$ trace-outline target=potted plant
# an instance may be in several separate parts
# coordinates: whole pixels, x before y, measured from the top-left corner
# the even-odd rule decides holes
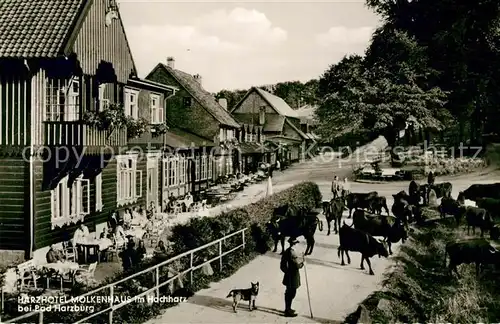
[[[127,137],[130,139],[136,138],[140,136],[148,130],[148,123],[145,119],[141,118],[136,119],[129,117],[127,117],[127,123],[126,121],[127,131]]]
[[[85,112],[84,117],[86,123],[97,128],[101,130],[105,130],[109,131],[108,138],[114,131],[116,129],[127,127],[127,118],[124,113],[123,107],[119,105],[115,104],[111,104],[105,109],[99,112],[95,111],[89,111]]]

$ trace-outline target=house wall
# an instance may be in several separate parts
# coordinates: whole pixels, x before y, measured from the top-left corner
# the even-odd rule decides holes
[[[130,75],[134,70],[134,65],[129,46],[121,19],[114,19],[110,26],[106,26],[106,20],[107,0],[93,0],[90,8],[76,37],[73,49],[79,59],[84,74],[91,75],[95,75],[100,63],[107,63],[113,66],[118,82],[122,83],[126,83]]]
[[[259,111],[261,106],[266,106],[266,114],[276,114],[276,111],[259,95],[256,91],[252,91],[245,99],[232,113],[255,113],[255,120],[259,121]]]
[[[175,95],[168,98],[166,108],[166,117],[174,126],[186,129],[193,133],[197,134],[210,139],[217,140],[219,136],[219,129],[220,125],[218,121],[197,102],[168,72],[163,69],[158,69],[148,76],[148,79],[152,81],[179,88]],[[192,97],[192,107],[184,107],[184,97]]]
[[[145,119],[149,123],[151,120],[150,97],[151,93],[152,94],[158,95],[160,99],[159,106],[161,108],[163,108],[163,119],[165,122],[166,118],[164,94],[152,91],[145,89],[141,89],[134,87],[127,86],[126,88],[134,89],[139,91],[138,96],[138,117]],[[129,147],[133,146],[138,145],[142,147],[153,149],[159,149],[163,147],[164,139],[164,135],[159,136],[155,136],[151,131],[147,130],[147,131],[137,138],[129,139]]]
[[[34,250],[44,249],[52,244],[71,239],[79,224],[73,224],[52,230],[51,225],[51,194],[50,190],[42,190],[43,172],[43,163],[40,159],[36,159],[34,167],[35,185],[35,208],[36,212],[35,221],[35,239]],[[101,212],[95,212],[95,181],[91,178],[90,195],[90,207],[91,213],[85,217],[84,224],[89,227],[90,232],[95,231],[96,225],[106,222],[110,213],[116,210],[117,188],[117,177],[116,160],[113,158],[102,171],[102,198],[103,208]]]
[[[284,136],[300,140],[302,140],[302,138],[299,133],[288,124],[285,122],[283,129],[283,136]]]
[[[24,66],[20,66],[18,62],[3,62],[0,66],[0,147],[24,146],[30,144],[30,132],[31,122],[30,118],[31,102],[31,77]]]
[[[0,220],[0,250],[25,250],[29,248],[30,233],[29,226],[29,217],[30,213],[29,200],[29,163],[23,160],[22,157],[2,157],[0,160]]]

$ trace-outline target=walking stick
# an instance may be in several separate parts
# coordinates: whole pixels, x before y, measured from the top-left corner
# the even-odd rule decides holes
[[[308,299],[309,306],[311,319],[313,319],[313,314],[312,310],[310,294],[308,282],[307,269],[305,259],[304,257],[304,269],[305,275],[306,287]]]

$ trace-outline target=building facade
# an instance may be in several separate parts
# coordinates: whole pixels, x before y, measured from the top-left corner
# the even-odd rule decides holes
[[[276,158],[282,163],[286,164],[297,161],[301,158],[301,154],[305,151],[305,144],[308,137],[301,130],[300,119],[296,112],[282,99],[264,90],[255,87],[250,89],[242,99],[231,111],[233,117],[248,129],[250,133],[255,132],[263,139],[264,147],[270,149],[274,146],[277,147]]]
[[[180,128],[212,141],[215,145],[209,154],[210,158],[208,167],[211,171],[213,181],[223,176],[234,174],[236,168],[235,164],[237,160],[235,147],[237,143],[236,135],[240,127],[227,110],[227,108],[220,105],[213,95],[209,93],[203,88],[201,76],[188,74],[175,68],[175,61],[171,56],[167,61],[167,65],[160,63],[150,72],[146,79],[167,85],[179,88],[175,95],[167,99],[167,119],[173,124]]]

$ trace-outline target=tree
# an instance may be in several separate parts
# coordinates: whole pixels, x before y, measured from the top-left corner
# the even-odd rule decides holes
[[[321,99],[321,104],[317,112],[320,123],[319,129],[322,136],[332,139],[348,132],[365,132],[368,128],[373,134],[384,135],[390,146],[394,146],[398,132],[406,127],[406,123],[410,120],[418,120],[422,127],[442,129],[445,115],[442,108],[445,102],[446,96],[439,88],[430,87],[427,80],[432,71],[425,68],[426,62],[424,52],[413,39],[406,34],[386,29],[380,29],[375,33],[371,44],[364,59],[358,56],[346,57],[336,65],[330,67],[320,79],[318,92]]]
[[[458,133],[461,142],[467,135],[465,129],[468,123],[472,139],[479,137],[482,126],[491,128],[492,120],[499,120],[498,106],[500,104],[497,87],[500,70],[499,33],[500,2],[493,0],[479,0],[475,1],[459,0],[367,0],[368,5],[383,17],[386,25],[393,29],[404,31],[415,38],[418,44],[425,48],[429,61],[429,66],[439,72],[439,78],[434,79],[435,85],[449,92],[447,108],[458,120],[459,128]]]

